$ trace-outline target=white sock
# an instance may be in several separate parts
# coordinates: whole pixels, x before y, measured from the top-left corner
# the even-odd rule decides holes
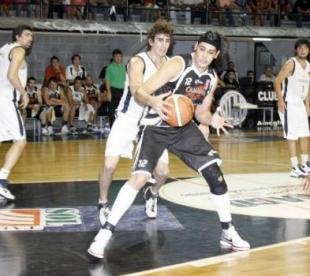
[[[298,158],[295,156],[290,158],[292,166],[294,167],[298,165]]]
[[[138,192],[138,191],[131,187],[127,181],[120,190],[114,203],[110,213],[107,221],[111,224],[115,226],[121,218],[133,203]]]
[[[100,197],[98,200],[98,204],[104,204],[108,202],[107,200],[102,200]]]
[[[220,222],[231,222],[232,220],[230,209],[230,202],[228,193],[226,192],[225,194],[221,195],[219,195],[211,194],[213,202],[214,202],[219,218]]]
[[[304,164],[309,161],[309,155],[307,154],[301,154],[302,165],[303,164]]]
[[[0,179],[7,179],[9,175],[10,171],[4,168],[1,168],[0,173]]]

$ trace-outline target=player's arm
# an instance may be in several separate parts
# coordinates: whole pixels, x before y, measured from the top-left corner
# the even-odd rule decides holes
[[[285,111],[286,107],[286,105],[281,91],[282,89],[282,82],[288,77],[292,74],[294,67],[294,63],[292,60],[288,60],[283,66],[278,74],[275,79],[274,83],[274,87],[276,95],[278,99],[278,110],[283,113]]]
[[[137,89],[143,84],[143,80],[144,62],[138,57],[133,57],[130,61],[128,65],[128,72],[130,91],[133,97],[134,96],[135,96]]]
[[[42,92],[40,89],[37,94],[37,99],[40,106],[43,104],[42,96]]]
[[[167,119],[165,114],[169,113],[167,108],[169,104],[163,101],[164,98],[168,96],[170,92],[157,96],[150,95],[168,82],[177,78],[184,68],[185,66],[184,60],[180,57],[176,56],[168,61],[140,87],[137,90],[135,94],[135,99],[141,104],[150,106],[160,115],[163,120]]]
[[[21,93],[22,99],[21,108],[25,109],[29,102],[29,98],[19,78],[18,73],[20,69],[23,64],[25,56],[25,49],[21,47],[17,47],[12,49],[10,56],[11,61],[8,70],[7,77],[13,87]]]

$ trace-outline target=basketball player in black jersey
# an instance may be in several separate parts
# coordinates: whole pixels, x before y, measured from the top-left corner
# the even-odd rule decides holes
[[[250,247],[249,243],[241,238],[232,224],[229,199],[225,180],[219,166],[221,162],[219,155],[206,140],[196,124],[192,122],[182,127],[172,127],[164,123],[168,112],[168,104],[162,100],[170,94],[164,92],[170,90],[174,93],[183,94],[189,97],[196,107],[195,116],[197,121],[205,125],[210,125],[216,129],[225,131],[230,125],[228,121],[217,113],[211,114],[211,106],[214,91],[217,85],[217,76],[210,64],[219,56],[221,40],[219,34],[212,32],[208,32],[199,38],[194,51],[191,55],[177,56],[166,62],[160,70],[152,76],[136,91],[135,98],[142,104],[151,107],[158,115],[158,124],[145,126],[139,142],[140,148],[136,156],[134,172],[129,180],[120,190],[105,224],[96,236],[88,251],[92,255],[98,258],[104,258],[104,249],[112,235],[115,226],[133,202],[139,190],[143,187],[153,171],[159,157],[166,148],[179,157],[190,167],[194,169],[204,177],[210,188],[211,195],[217,211],[222,228],[220,247],[236,250],[248,250]],[[153,96],[154,91],[160,95]]]

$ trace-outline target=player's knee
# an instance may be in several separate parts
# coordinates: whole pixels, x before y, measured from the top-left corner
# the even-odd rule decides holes
[[[26,139],[21,139],[23,140],[17,140],[13,143],[16,145],[22,148],[24,148],[25,147],[27,143]]]
[[[134,189],[139,190],[145,185],[150,176],[150,174],[142,172],[137,172],[132,174],[128,182]]]
[[[162,163],[158,163],[155,169],[154,173],[156,177],[161,178],[167,178],[167,177],[169,174],[169,168],[168,164]]]
[[[207,182],[210,188],[211,193],[217,195],[222,195],[226,193],[227,191],[227,185],[224,178],[219,166],[215,163],[202,170],[202,172],[201,172],[203,176]]]
[[[113,174],[117,167],[118,162],[113,160],[110,160],[107,158],[104,165],[104,173]]]

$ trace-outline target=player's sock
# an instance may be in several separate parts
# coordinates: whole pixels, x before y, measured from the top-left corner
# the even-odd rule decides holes
[[[1,168],[0,173],[0,179],[8,179],[8,178],[10,171],[4,168]]]
[[[230,225],[226,225],[226,223],[230,223],[232,220],[230,209],[230,202],[229,198],[228,193],[224,193],[226,194],[220,195],[211,194],[212,199],[215,205],[219,218],[220,222],[222,222],[225,224],[222,224],[223,229],[228,229]],[[223,228],[226,227],[228,228]]]
[[[309,155],[307,154],[301,154],[302,165],[303,164],[304,164],[308,162],[309,160]]]
[[[127,181],[120,190],[114,203],[108,218],[108,222],[113,225],[116,225],[121,218],[129,208],[132,204],[138,192],[138,191],[131,187]]]
[[[292,166],[292,167],[296,167],[298,164],[298,160],[297,156],[292,157],[290,158]]]

